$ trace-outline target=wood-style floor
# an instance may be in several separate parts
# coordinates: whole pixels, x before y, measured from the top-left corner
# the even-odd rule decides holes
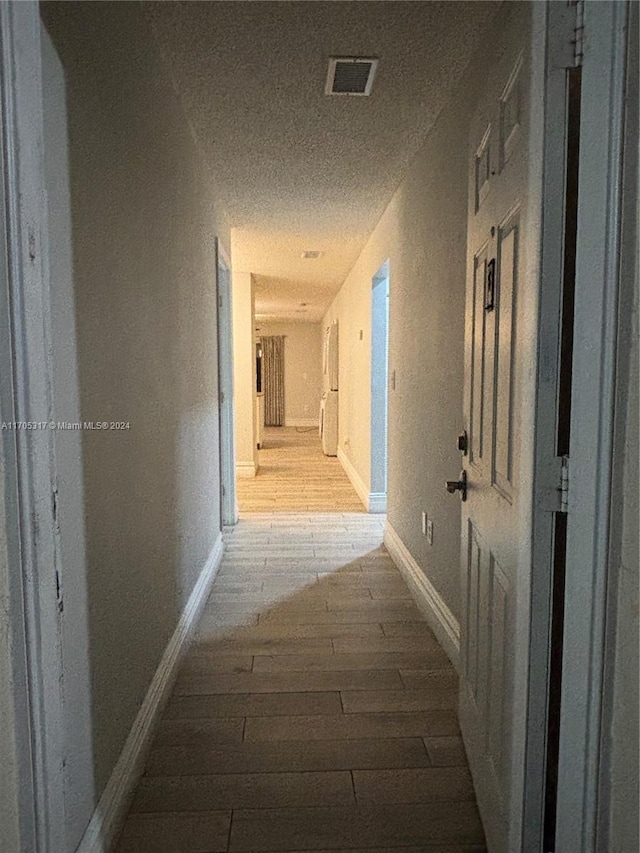
[[[255,478],[239,479],[237,483],[237,495],[240,512],[364,512],[365,508],[350,482],[337,458],[323,455],[317,429],[275,428],[265,428],[263,444],[259,454],[259,471]]]
[[[340,851],[390,853],[475,853],[486,850],[455,712],[457,684],[455,672],[415,605],[402,578],[381,543],[383,518],[364,514],[273,514],[251,514],[227,534],[225,555],[195,641],[181,668],[178,681],[162,720],[117,850],[121,853],[246,853],[253,851]]]

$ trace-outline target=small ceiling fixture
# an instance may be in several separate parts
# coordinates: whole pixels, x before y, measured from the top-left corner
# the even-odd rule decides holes
[[[379,59],[360,57],[346,57],[340,58],[330,57],[325,89],[325,95],[343,95],[366,96],[370,95]]]
[[[316,250],[304,250],[301,255],[302,259],[316,259],[320,258],[323,254],[323,252]]]

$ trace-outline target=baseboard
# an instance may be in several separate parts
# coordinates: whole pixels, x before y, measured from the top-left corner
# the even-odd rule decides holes
[[[337,455],[340,462],[352,485],[369,513],[385,513],[387,508],[387,497],[386,493],[370,493],[367,489],[362,479],[342,448],[338,448]]]
[[[377,493],[371,492],[368,497],[368,509],[369,513],[386,513],[387,509],[387,493]]]
[[[174,632],[166,648],[119,758],[78,848],[76,853],[108,853],[113,847],[122,828],[137,784],[142,773],[153,735],[161,714],[173,688],[182,656],[187,647],[204,608],[223,555],[223,540],[220,534],[194,587]]]
[[[365,485],[360,476],[342,448],[338,447],[337,456],[346,474],[361,500],[364,506],[369,510],[369,493]]]
[[[385,527],[384,542],[391,556],[413,592],[419,607],[447,655],[457,670],[459,666],[460,648],[460,630],[458,621],[451,612],[442,598],[410,553],[391,524],[387,521]]]
[[[235,464],[237,478],[254,478],[257,473],[257,467],[255,463],[249,462],[240,462]]]
[[[316,418],[288,419],[288,417],[285,421],[285,427],[295,427],[318,428],[319,424],[319,420],[316,416]]]

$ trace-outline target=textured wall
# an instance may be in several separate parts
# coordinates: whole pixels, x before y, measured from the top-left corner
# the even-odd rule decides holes
[[[322,337],[320,324],[310,323],[262,323],[256,323],[260,336],[285,335],[285,426],[298,421],[318,420],[320,400],[322,389]]]
[[[93,751],[96,797],[109,777],[162,654],[219,531],[219,483],[216,341],[215,232],[228,239],[215,208],[209,179],[168,76],[160,62],[138,4],[122,3],[45,4],[42,14],[65,69],[69,121],[73,262],[80,410],[83,420],[129,422],[130,429],[116,432],[82,432],[82,444],[89,650],[91,673]]]
[[[459,600],[460,526],[459,501],[445,495],[443,482],[459,472],[460,458],[454,444],[462,419],[463,351],[466,257],[467,177],[467,132],[473,96],[473,79],[467,75],[459,91],[438,119],[426,143],[388,207],[325,318],[323,326],[338,317],[340,324],[340,444],[369,490],[370,478],[370,451],[371,289],[373,276],[388,258],[390,265],[390,310],[389,370],[396,372],[396,389],[389,392],[388,517],[409,550],[457,617]],[[426,510],[434,523],[434,543],[431,548],[421,531],[421,510]]]

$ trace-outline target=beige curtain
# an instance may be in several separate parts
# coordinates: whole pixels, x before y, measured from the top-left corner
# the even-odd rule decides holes
[[[268,336],[262,338],[264,390],[265,400],[265,426],[284,426],[285,403],[284,380],[284,336]]]

